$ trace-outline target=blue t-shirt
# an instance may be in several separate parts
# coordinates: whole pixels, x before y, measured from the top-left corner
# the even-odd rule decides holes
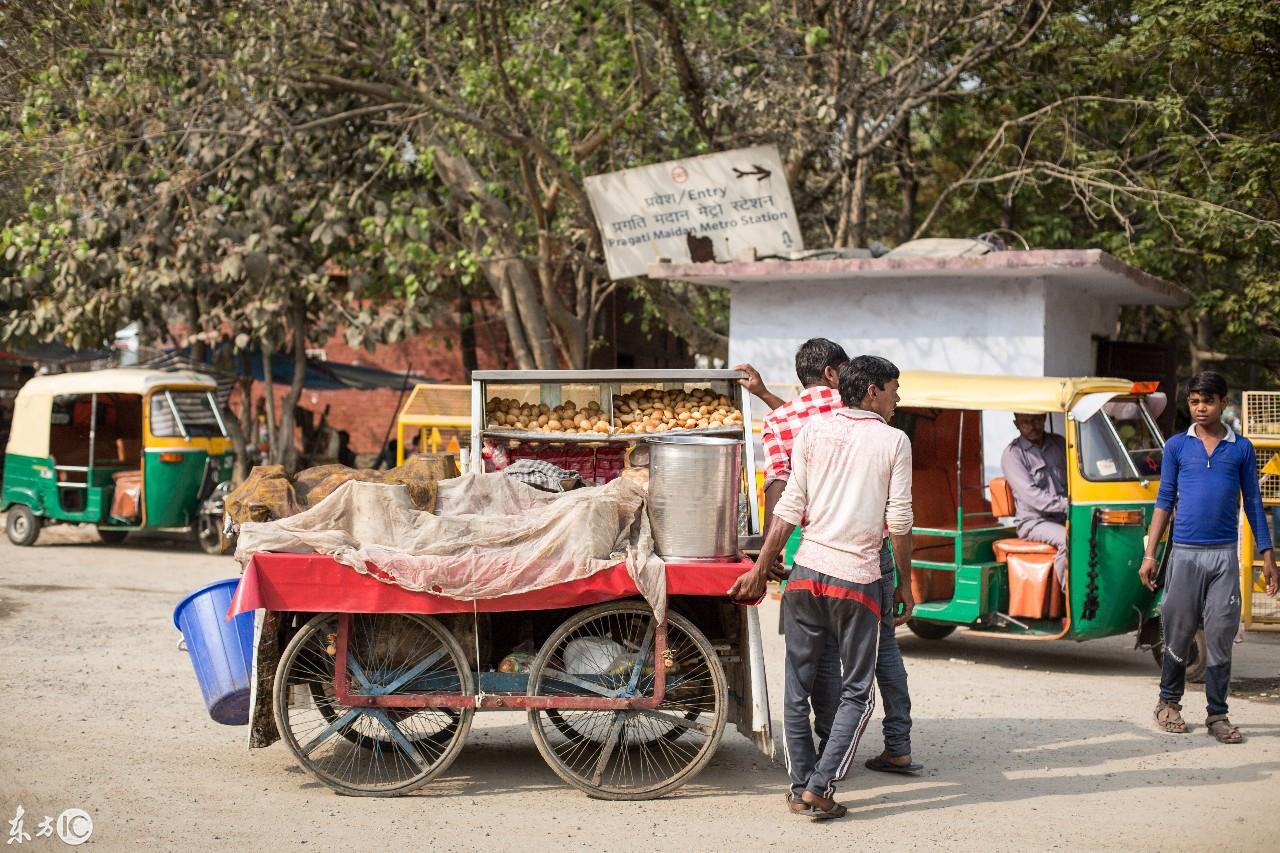
[[[1245,513],[1252,528],[1259,553],[1272,548],[1259,489],[1255,451],[1250,441],[1227,427],[1227,435],[1216,445],[1211,458],[1206,454],[1205,445],[1195,433],[1194,424],[1188,431],[1172,437],[1165,445],[1156,507],[1170,511],[1177,507],[1172,534],[1174,544],[1199,545],[1230,545],[1237,542],[1238,513],[1242,497]]]

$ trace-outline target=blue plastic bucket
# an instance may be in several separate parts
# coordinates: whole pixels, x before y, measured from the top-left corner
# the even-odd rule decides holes
[[[210,716],[217,722],[228,725],[245,725],[249,722],[250,694],[254,632],[254,613],[248,612],[229,620],[225,619],[239,580],[234,578],[212,583],[193,592],[178,604],[174,612],[174,624],[182,633]]]

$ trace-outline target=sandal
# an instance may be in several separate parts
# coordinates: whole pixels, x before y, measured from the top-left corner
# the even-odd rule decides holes
[[[867,760],[864,766],[870,770],[888,773],[894,773],[910,775],[916,775],[925,768],[922,764],[913,762],[901,765],[893,763],[886,754],[881,754]]]
[[[802,801],[797,801],[789,791],[784,796],[790,813],[794,815],[810,817],[813,811],[813,807]]]
[[[1243,738],[1238,728],[1232,725],[1225,714],[1209,716],[1206,720],[1206,725],[1209,734],[1213,736],[1220,742],[1226,744],[1237,744],[1242,742]]]
[[[1190,730],[1180,714],[1181,706],[1176,703],[1171,703],[1160,701],[1157,705],[1154,712],[1154,716],[1157,726],[1163,731],[1169,733],[1185,734]]]
[[[809,791],[805,791],[803,795],[803,801],[811,807],[810,817],[815,821],[841,818],[848,814],[848,808],[832,799],[824,799]]]

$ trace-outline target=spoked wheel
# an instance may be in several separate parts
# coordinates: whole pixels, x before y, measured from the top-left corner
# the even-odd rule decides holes
[[[358,796],[382,796],[406,793],[443,773],[461,750],[472,720],[473,709],[401,709],[353,708],[338,702],[334,689],[338,616],[327,614],[314,617],[294,636],[281,658],[274,689],[276,723],[287,746],[307,771],[339,793]],[[473,679],[460,644],[436,619],[417,615],[352,615],[348,675],[353,689],[366,694],[384,692],[398,695],[473,694]]]
[[[339,733],[351,743],[365,749],[389,750],[394,748],[396,743],[380,725],[367,733],[368,726],[341,726]],[[318,710],[330,723],[340,719],[339,706],[332,683],[321,685],[313,682],[309,688]],[[461,716],[457,709],[444,708],[437,711],[449,719],[440,730],[429,734],[422,740],[440,746],[454,736],[461,721]],[[414,711],[398,709],[388,709],[384,712],[397,722],[413,715]]]
[[[594,797],[615,801],[657,798],[681,786],[699,772],[713,757],[725,727],[728,685],[715,651],[700,631],[684,617],[669,612],[666,691],[663,703],[655,710],[613,711],[561,709],[529,712],[529,727],[541,755],[563,780]],[[587,697],[637,697],[653,695],[653,642],[656,620],[651,610],[642,603],[619,602],[587,609],[571,617],[548,639],[532,665],[529,678],[529,695]]]

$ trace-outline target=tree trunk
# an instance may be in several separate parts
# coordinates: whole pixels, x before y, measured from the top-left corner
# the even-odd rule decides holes
[[[272,464],[277,464],[279,457],[276,423],[274,389],[274,379],[272,366],[273,350],[264,347],[262,352],[265,392],[265,409],[268,438],[268,457],[266,461]]]
[[[867,242],[867,190],[869,179],[871,154],[858,158],[854,173],[852,189],[849,201],[850,213],[849,241],[847,245],[853,247],[864,247]]]
[[[909,116],[903,123],[899,131],[897,150],[898,158],[897,166],[901,182],[901,210],[898,224],[897,243],[900,245],[910,240],[915,228],[916,205],[918,192],[918,183],[912,158],[911,135],[911,124]]]
[[[291,313],[292,350],[294,359],[292,379],[288,393],[282,403],[280,426],[277,435],[277,463],[282,465],[292,473],[298,464],[298,450],[294,441],[296,410],[305,383],[306,361],[307,322],[305,298],[300,295],[294,297]]]
[[[459,295],[458,307],[460,348],[460,353],[465,382],[470,382],[472,373],[478,369],[475,323],[472,301],[470,296],[463,290]]]

